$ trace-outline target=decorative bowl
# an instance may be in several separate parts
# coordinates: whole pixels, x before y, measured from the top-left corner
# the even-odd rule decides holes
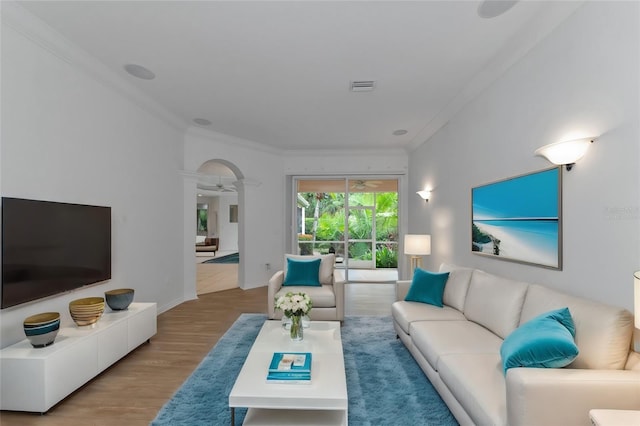
[[[133,301],[134,293],[134,289],[124,288],[112,290],[105,292],[106,303],[111,309],[115,311],[122,310],[126,310]]]
[[[42,313],[31,316],[25,319],[23,323],[26,326],[38,326],[47,324],[55,321],[60,319],[60,313],[56,312],[45,312],[47,313]]]
[[[84,326],[91,325],[97,322],[103,313],[105,304],[103,297],[89,297],[87,298],[79,299],[69,302],[69,310],[72,318],[78,326]]]
[[[57,312],[48,312],[31,316],[25,319],[23,323],[24,331],[27,338],[34,348],[40,348],[48,346],[54,343],[54,341],[59,331],[60,323],[60,314]]]

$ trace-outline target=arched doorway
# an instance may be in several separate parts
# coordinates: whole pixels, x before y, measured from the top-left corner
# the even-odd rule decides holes
[[[197,168],[197,198],[195,207],[197,220],[196,231],[196,295],[204,294],[238,287],[241,267],[240,242],[241,227],[239,211],[243,193],[242,182],[243,176],[239,169],[231,162],[221,159],[213,159],[205,162]]]

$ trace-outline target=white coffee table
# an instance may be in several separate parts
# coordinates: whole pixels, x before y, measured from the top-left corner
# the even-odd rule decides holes
[[[272,425],[276,426],[313,424],[314,425],[348,425],[347,414],[348,403],[345,370],[339,322],[325,321],[312,321],[309,328],[304,328],[304,340],[300,342],[292,342],[287,331],[282,330],[281,320],[265,322],[250,351],[229,396],[229,404],[233,424],[235,420],[235,407],[248,407],[243,425]],[[312,377],[309,384],[267,383],[266,378],[270,361],[274,352],[312,352]]]

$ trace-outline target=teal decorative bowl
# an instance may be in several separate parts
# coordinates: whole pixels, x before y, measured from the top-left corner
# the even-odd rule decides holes
[[[54,343],[54,341],[59,331],[60,325],[60,314],[57,312],[48,312],[27,317],[23,323],[24,331],[27,338],[34,348],[40,348],[48,346]]]

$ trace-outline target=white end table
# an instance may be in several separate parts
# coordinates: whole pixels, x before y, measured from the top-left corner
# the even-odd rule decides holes
[[[630,410],[599,409],[598,409],[593,409],[589,411],[590,418],[594,426],[635,426],[640,425],[640,411]]]

